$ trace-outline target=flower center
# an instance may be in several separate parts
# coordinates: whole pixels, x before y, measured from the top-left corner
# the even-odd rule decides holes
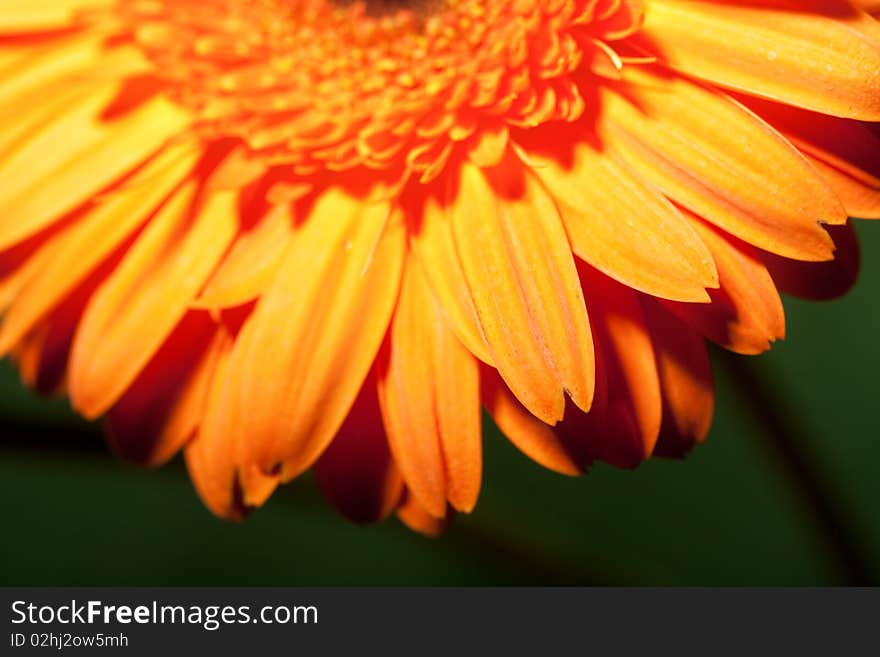
[[[365,5],[365,15],[377,17],[391,15],[407,10],[417,15],[422,16],[437,10],[450,3],[450,0],[333,0],[336,5],[342,8],[346,8],[360,3]]]
[[[593,59],[607,57],[607,43],[623,38],[637,28],[640,10],[636,0],[377,0],[354,2],[337,0],[120,0],[119,9],[136,28],[131,36],[152,61],[174,99],[192,112],[205,138],[239,138],[252,154],[268,163],[289,166],[301,176],[360,167],[376,170],[401,168],[430,178],[457,147],[489,130],[578,119],[586,105],[580,90],[590,82]]]

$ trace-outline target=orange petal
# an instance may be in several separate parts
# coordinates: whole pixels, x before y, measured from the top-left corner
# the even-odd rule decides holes
[[[282,479],[289,480],[310,466],[321,454],[341,426],[362,385],[382,341],[396,300],[405,246],[405,234],[399,217],[390,215],[387,203],[369,204],[332,188],[315,201],[291,240],[272,284],[261,298],[237,340],[228,375],[236,389],[227,408],[216,408],[216,413],[229,413],[237,420],[228,422],[224,430],[247,439],[248,458],[270,473],[281,467]]]
[[[629,167],[581,141],[572,146],[564,161],[557,160],[561,150],[553,140],[553,153],[539,152],[537,144],[526,146],[527,156],[535,165],[534,172],[546,186],[558,205],[574,252],[598,270],[628,286],[659,297],[690,301],[708,300],[706,289],[717,286],[717,275],[710,255],[688,223],[672,205],[656,191],[643,183]]]
[[[481,327],[498,371],[522,403],[541,419],[552,424],[562,418],[565,391],[580,408],[588,409],[592,401],[594,368],[591,337],[584,303],[572,255],[558,214],[551,200],[534,179],[517,167],[491,172],[491,183],[478,168],[466,164],[462,170],[461,187],[450,208],[455,241]]]
[[[115,271],[101,286],[90,302],[78,329],[71,358],[70,396],[74,407],[86,417],[96,417],[110,408],[138,375],[184,315],[204,282],[228,247],[237,229],[237,196],[231,192],[222,192],[203,200],[196,199],[196,183],[191,183],[179,191],[162,207],[131,248]]]
[[[761,260],[757,250],[741,241],[693,217],[694,225],[713,254],[719,273],[720,287],[710,292],[711,304],[692,304],[666,303],[667,307],[689,325],[717,344],[741,354],[757,354],[769,349],[772,342],[785,337],[785,319],[782,303],[773,280]]]
[[[653,340],[663,396],[663,419],[659,438],[654,453],[660,456],[680,457],[706,438],[711,424],[714,407],[714,389],[710,362],[704,340],[695,332],[653,300],[643,297],[642,302]]]
[[[414,496],[405,494],[403,503],[397,509],[397,517],[410,529],[431,538],[440,536],[448,526],[451,520],[451,514],[439,518],[429,513],[422,507]]]
[[[254,227],[238,236],[229,252],[209,281],[194,305],[201,308],[217,309],[237,306],[257,298],[271,283],[293,234],[293,219],[288,206],[275,206]]]
[[[482,465],[480,401],[477,363],[447,327],[417,262],[410,259],[404,276],[399,302],[392,322],[386,356],[380,360],[379,398],[391,448],[410,492],[428,512],[440,518],[446,514],[447,500],[458,510],[469,513],[475,506],[480,487]]]
[[[844,0],[802,0],[793,7],[792,3],[781,0],[747,3],[665,0],[646,1],[645,21],[642,35],[649,51],[678,71],[727,87],[828,114],[876,121],[880,119],[880,54],[873,21]]]
[[[469,351],[485,363],[491,364],[491,359],[476,314],[456,250],[451,227],[444,210],[433,197],[427,196],[418,199],[405,199],[403,206],[412,226],[411,244],[414,254],[423,264],[422,268],[450,326]]]
[[[372,375],[366,381],[339,432],[314,466],[316,481],[326,497],[346,518],[357,523],[367,523],[386,518],[397,506],[403,494],[403,482],[391,456],[383,427],[376,391],[376,378]]]
[[[798,151],[762,121],[730,99],[681,78],[666,78],[645,71],[626,76],[633,83],[620,90],[633,100],[613,92],[604,93],[600,130],[609,143],[631,166],[673,200],[743,240],[768,251],[803,260],[830,260],[832,245],[819,223],[845,223],[847,213],[832,191]]]

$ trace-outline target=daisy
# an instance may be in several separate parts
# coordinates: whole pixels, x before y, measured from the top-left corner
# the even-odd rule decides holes
[[[481,481],[481,408],[486,408],[511,442],[538,463],[564,474],[583,473],[595,460],[632,468],[652,455],[681,456],[707,436],[714,395],[705,340],[742,354],[762,353],[786,331],[779,291],[822,299],[847,291],[858,270],[858,250],[847,217],[880,217],[880,71],[880,4],[873,0],[433,0],[348,2],[328,0],[0,0],[0,354],[14,356],[26,381],[41,392],[66,394],[85,418],[104,418],[110,443],[122,457],[158,465],[182,450],[195,487],[210,510],[234,519],[263,504],[277,486],[311,469],[330,502],[360,523],[394,513],[419,532],[436,533],[454,512],[474,509]]]

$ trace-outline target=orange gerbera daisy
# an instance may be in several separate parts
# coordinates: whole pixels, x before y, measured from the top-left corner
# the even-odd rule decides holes
[[[818,299],[846,291],[857,271],[857,245],[846,218],[880,216],[880,104],[880,4],[874,0],[447,0],[350,2],[327,0],[0,0],[0,353],[14,355],[27,382],[44,392],[67,391],[75,409],[88,418],[105,417],[111,444],[120,455],[149,465],[164,462],[181,449],[201,499],[218,515],[235,518],[262,504],[277,486],[313,467],[319,486],[344,514],[361,522],[396,512],[416,530],[435,532],[453,510],[469,512],[477,501],[481,477],[481,407],[485,406],[514,445],[545,467],[575,475],[596,460],[630,468],[652,455],[681,455],[705,437],[712,418],[713,392],[705,338],[739,353],[760,353],[785,332],[779,290]]]

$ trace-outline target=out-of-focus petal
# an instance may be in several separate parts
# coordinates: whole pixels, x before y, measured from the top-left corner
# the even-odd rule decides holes
[[[357,523],[367,523],[386,518],[397,506],[403,494],[403,481],[391,455],[384,431],[376,390],[376,377],[371,375],[367,379],[348,416],[333,441],[315,465],[314,472],[317,483],[328,500],[348,519]]]
[[[714,408],[714,392],[711,367],[704,339],[652,299],[642,297],[643,308],[653,339],[663,398],[663,417],[659,438],[654,451],[657,456],[681,457],[706,438],[711,425]]]
[[[828,262],[808,264],[783,258],[776,254],[763,252],[761,256],[779,290],[797,297],[814,300],[824,300],[836,298],[848,292],[856,282],[860,268],[860,252],[857,236],[850,224],[842,226],[830,226],[826,228],[836,247],[834,260]]]

